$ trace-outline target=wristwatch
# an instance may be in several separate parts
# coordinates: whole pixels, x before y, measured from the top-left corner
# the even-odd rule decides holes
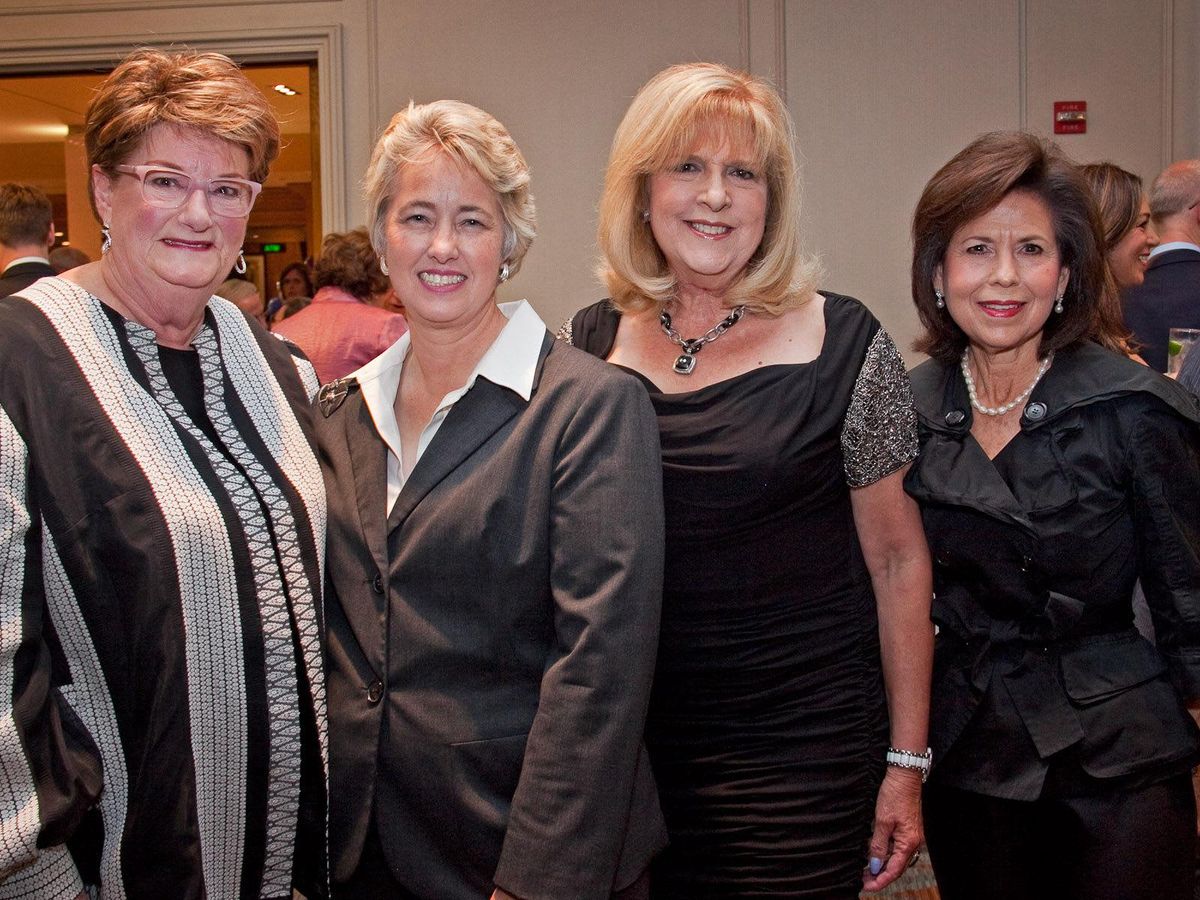
[[[927,780],[932,765],[932,753],[931,748],[927,748],[924,753],[915,753],[911,751],[889,747],[886,756],[887,765],[895,767],[918,770],[921,774],[922,784]]]

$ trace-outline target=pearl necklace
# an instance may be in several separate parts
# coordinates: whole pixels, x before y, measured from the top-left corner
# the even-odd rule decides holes
[[[981,413],[990,416],[1000,416],[1006,414],[1024,401],[1032,392],[1050,366],[1054,356],[1053,351],[1043,360],[1031,384],[1009,403],[996,407],[987,407],[981,404],[977,396],[976,386],[969,369],[968,359],[969,355],[969,349],[964,349],[960,365],[964,378],[972,407]]]

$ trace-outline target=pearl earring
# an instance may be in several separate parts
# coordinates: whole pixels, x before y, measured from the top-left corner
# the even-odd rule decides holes
[[[935,306],[939,309],[944,309],[946,304],[945,304],[943,291],[935,290]]]

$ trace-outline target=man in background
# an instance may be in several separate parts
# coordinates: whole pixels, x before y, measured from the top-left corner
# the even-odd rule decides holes
[[[0,184],[0,298],[21,291],[40,278],[57,274],[48,261],[49,249],[55,240],[51,201],[41,190],[31,185],[12,183]]]
[[[1162,243],[1151,250],[1149,264],[1142,284],[1125,290],[1123,297],[1125,323],[1141,346],[1139,353],[1152,368],[1165,373],[1167,365],[1168,330],[1174,327],[1200,327],[1200,158],[1173,162],[1154,181],[1150,195],[1151,214]]]
[[[91,261],[90,257],[83,251],[75,247],[63,245],[52,249],[49,254],[49,263],[59,274],[87,263]]]

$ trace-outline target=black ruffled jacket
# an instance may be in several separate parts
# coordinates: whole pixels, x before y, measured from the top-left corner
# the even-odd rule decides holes
[[[1036,799],[1042,788],[1051,758],[1068,759],[1090,777],[1107,778],[1186,770],[1200,755],[1200,737],[1181,701],[1200,697],[1200,402],[1155,372],[1089,343],[1060,352],[1025,407],[1015,444],[1005,449],[1012,487],[969,434],[973,414],[959,368],[929,361],[912,372],[922,452],[906,479],[906,489],[920,504],[934,562],[936,645],[931,721],[936,781],[998,797]],[[1157,631],[1157,648],[1134,630],[1131,596],[1140,577]]]

